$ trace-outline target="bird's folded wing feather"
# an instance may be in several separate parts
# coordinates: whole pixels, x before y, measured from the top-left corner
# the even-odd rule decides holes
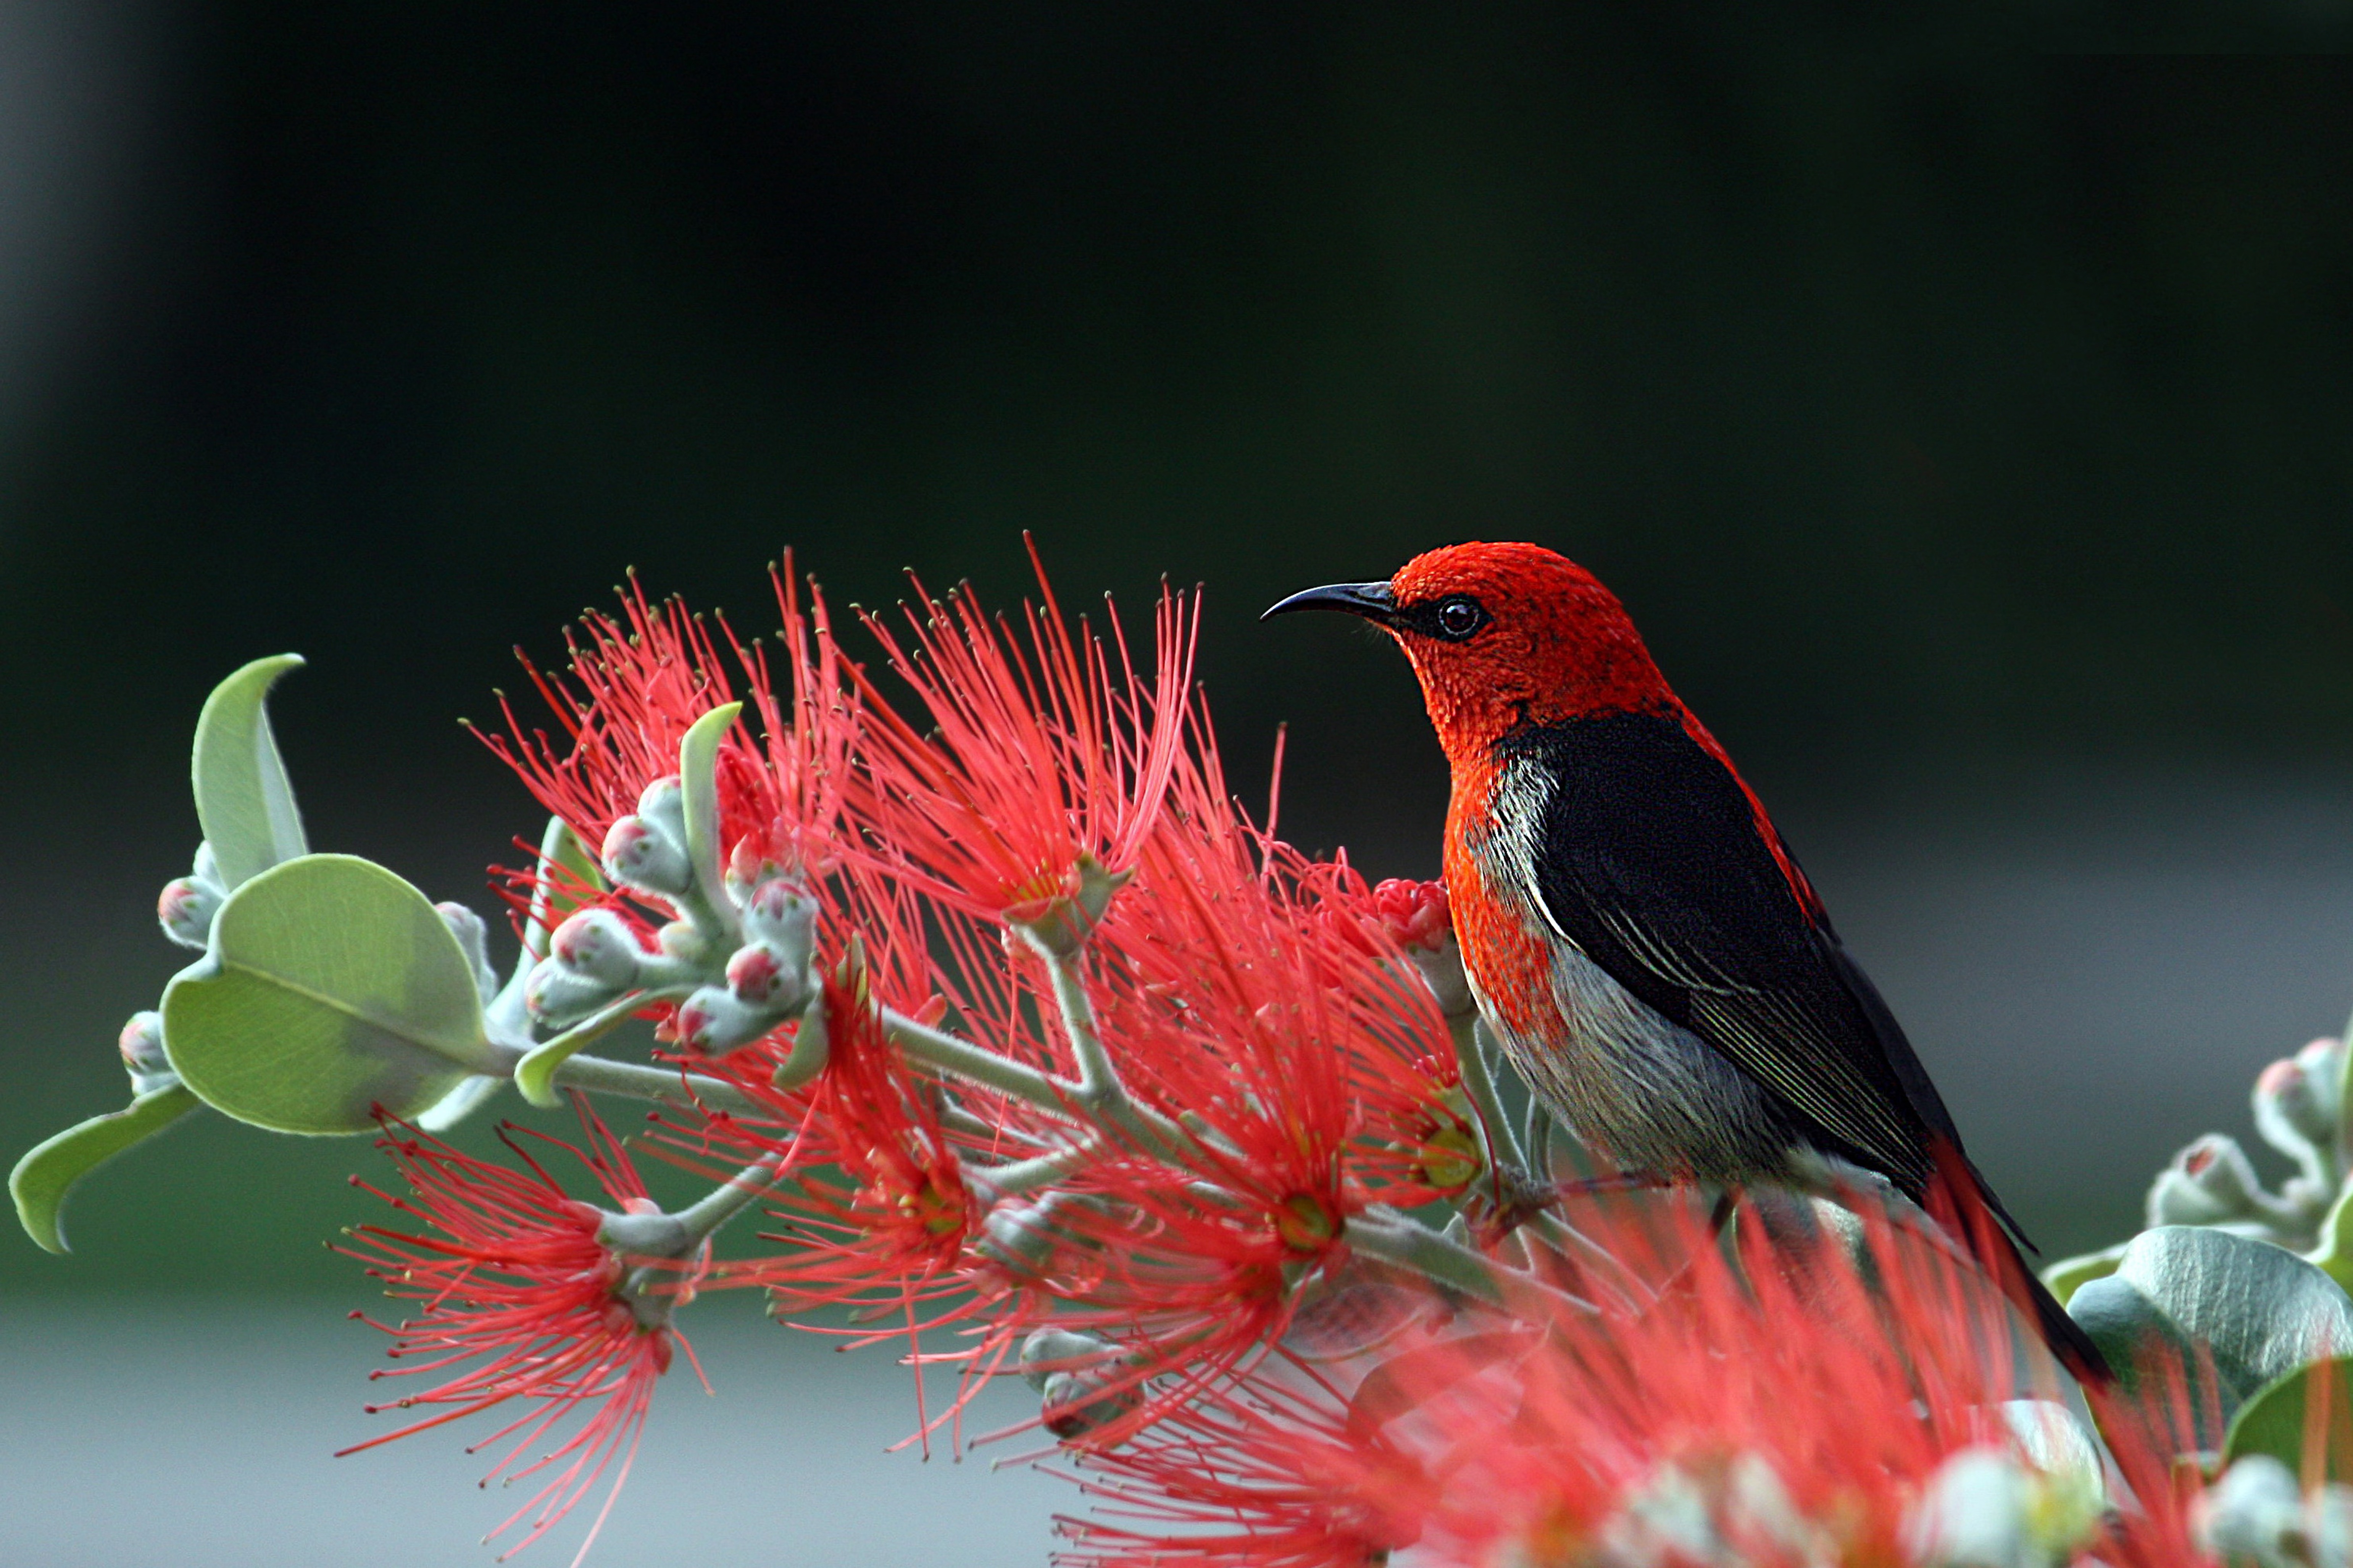
[[[1623,714],[1547,726],[1523,740],[1551,782],[1536,847],[1534,891],[1552,927],[1635,996],[1713,1046],[1826,1138],[1915,1192],[1928,1177],[1927,1122],[1949,1123],[1940,1104],[1918,1106],[1905,1080],[1927,1081],[1883,1008],[1867,1009],[1846,980],[1852,969],[1828,931],[1810,918],[1736,777],[1668,715]]]

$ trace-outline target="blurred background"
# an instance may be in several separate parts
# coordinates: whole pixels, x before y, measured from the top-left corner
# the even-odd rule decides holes
[[[1434,874],[1444,775],[1402,661],[1359,627],[1253,618],[1294,588],[1384,575],[1421,547],[1466,537],[1535,538],[1588,563],[1625,597],[1671,677],[1745,766],[1941,1081],[1981,1163],[2052,1256],[2122,1236],[2158,1164],[2210,1126],[2248,1136],[2245,1092],[2263,1064],[2343,1024],[2353,991],[2353,74],[2339,58],[2124,55],[2121,48],[2332,49],[2349,41],[2344,5],[2248,4],[2219,28],[2185,8],[2045,5],[1963,37],[1936,5],[1873,22],[1842,7],[994,6],[469,7],[0,0],[0,806],[5,1153],[124,1098],[112,1037],[179,964],[153,927],[153,895],[194,849],[185,744],[206,690],[245,659],[302,652],[275,711],[313,838],[489,910],[482,870],[539,825],[524,793],[459,726],[625,572],[765,630],[767,563],[789,545],[839,599],[888,603],[904,568],[1017,599],[1032,529],[1065,597],[1144,606],[1162,577],[1208,591],[1204,668],[1236,774],[1256,788],[1286,721],[1285,832],[1384,874]],[[35,1564],[482,1563],[470,1461],[442,1435],[342,1464],[376,1345],[339,1316],[369,1298],[321,1239],[370,1213],[341,1178],[377,1168],[364,1144],[274,1139],[196,1118],[87,1184],[65,1260],[0,1236],[0,1309],[16,1352],[1,1376],[0,1560]],[[732,1306],[713,1329],[718,1401],[669,1389],[601,1562],[648,1562],[681,1543],[743,1563],[1039,1562],[1055,1487],[877,1456],[912,1408],[881,1357],[856,1380]],[[149,1507],[97,1503],[135,1469]]]

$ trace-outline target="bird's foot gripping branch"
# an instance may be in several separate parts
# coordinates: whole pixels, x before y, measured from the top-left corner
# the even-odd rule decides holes
[[[491,923],[360,858],[311,850],[264,710],[290,658],[259,661],[226,680],[199,716],[193,774],[203,842],[158,916],[195,959],[121,1034],[132,1101],[26,1153],[10,1182],[26,1231],[59,1251],[67,1194],[95,1166],[201,1108],[281,1134],[375,1134],[399,1175],[343,1245],[400,1298],[398,1426],[360,1447],[478,1414],[500,1438],[497,1476],[532,1483],[501,1540],[537,1540],[634,1447],[691,1310],[730,1291],[758,1291],[776,1315],[903,1349],[950,1396],[918,1405],[920,1436],[955,1443],[965,1401],[993,1379],[1026,1379],[1040,1401],[1026,1450],[1082,1480],[1093,1510],[1062,1525],[1070,1563],[2186,1563],[2213,1550],[2346,1560],[2337,1495],[2244,1463],[2206,1491],[2176,1461],[2205,1447],[2198,1377],[2279,1317],[2272,1304],[2183,1315],[2158,1375],[2095,1396],[2086,1425],[2047,1360],[2013,1351],[2009,1296],[1917,1214],[1763,1203],[1721,1237],[1690,1192],[1615,1192],[1517,1092],[1475,1016],[1440,886],[1366,881],[1261,832],[1236,807],[1191,671],[1194,607],[1164,595],[1150,656],[1069,623],[1050,599],[1004,622],[960,594],[861,630],[911,699],[892,700],[839,650],[824,603],[785,576],[780,639],[763,644],[633,594],[575,639],[567,674],[534,677],[558,736],[515,717],[490,742],[553,814],[535,857],[500,882],[517,949],[501,974]],[[649,1155],[700,1175],[703,1194],[662,1209],[638,1174]],[[2217,1301],[2256,1277],[2237,1255],[2199,1263]],[[631,1022],[653,1026],[649,1062],[609,1048]],[[628,1101],[647,1129],[620,1140],[605,1120]],[[517,1121],[461,1128],[500,1101]]]

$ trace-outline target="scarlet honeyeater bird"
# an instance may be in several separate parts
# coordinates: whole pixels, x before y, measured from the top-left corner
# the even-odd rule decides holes
[[[1463,958],[1481,1012],[1523,1078],[1566,1125],[1631,1173],[1740,1188],[1761,1183],[1826,1193],[1873,1173],[1917,1203],[1945,1198],[1960,1240],[2034,1317],[2055,1353],[2082,1378],[2108,1377],[2100,1351],[2022,1263],[2015,1224],[1965,1154],[1953,1119],[1889,1008],[1845,948],[1786,842],[1721,746],[1670,688],[1619,600],[1587,570],[1535,545],[1473,543],[1429,551],[1386,581],[1327,586],[1288,597],[1265,614],[1315,609],[1350,612],[1386,629],[1409,658],[1452,774],[1443,867]]]

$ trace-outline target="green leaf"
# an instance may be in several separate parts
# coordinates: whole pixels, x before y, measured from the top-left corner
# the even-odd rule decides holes
[[[701,716],[681,738],[680,760],[686,848],[700,893],[710,908],[723,920],[732,918],[733,906],[723,887],[721,830],[715,768],[718,747],[742,711],[741,702],[717,707]]]
[[[2114,1274],[2130,1243],[2126,1241],[2096,1252],[2069,1257],[2049,1265],[2042,1272],[2042,1280],[2063,1307],[2068,1303],[2076,1290],[2085,1284]]]
[[[28,1151],[13,1169],[8,1184],[21,1224],[35,1242],[54,1254],[68,1251],[61,1213],[69,1192],[81,1178],[115,1155],[153,1135],[201,1102],[181,1086],[167,1086],[137,1097],[127,1108],[95,1117],[56,1134]]]
[[[2296,1255],[2267,1243],[2207,1226],[2163,1226],[2143,1232],[2127,1245],[2113,1276],[2078,1286],[2067,1308],[2123,1372],[2158,1349],[2181,1357],[2185,1376],[2198,1383],[2192,1345],[2202,1345],[2212,1360],[2216,1401],[2225,1420],[2263,1385],[2353,1340],[2353,1299],[2326,1275]],[[2219,1442],[2222,1434],[2200,1432],[2201,1446]]]
[[[548,938],[554,927],[588,902],[563,890],[575,884],[591,890],[600,890],[606,885],[596,858],[561,818],[551,818],[540,846],[537,873],[539,880],[533,891],[529,917],[522,934],[523,944],[533,961],[546,958]]]
[[[233,891],[256,874],[308,852],[301,822],[269,726],[265,699],[280,676],[303,663],[300,656],[289,654],[253,661],[223,681],[207,698],[197,721],[192,763],[192,778],[197,814],[206,840],[210,843],[225,886]]]
[[[356,857],[319,853],[293,860],[258,875],[230,896],[216,917],[207,958],[173,980],[162,1001],[166,1048],[174,1068],[198,1097],[233,1118],[275,1130],[310,1134],[359,1133],[373,1129],[372,1107],[413,1119],[452,1093],[470,1072],[506,1075],[513,1057],[488,1041],[473,968],[441,916],[422,894],[388,870]]]
[[[2301,1474],[2309,1440],[2321,1473],[2305,1476],[2306,1483],[2353,1481],[2353,1356],[2316,1361],[2274,1380],[2250,1396],[2231,1424],[2223,1452],[2226,1464],[2253,1453],[2266,1454]]]

